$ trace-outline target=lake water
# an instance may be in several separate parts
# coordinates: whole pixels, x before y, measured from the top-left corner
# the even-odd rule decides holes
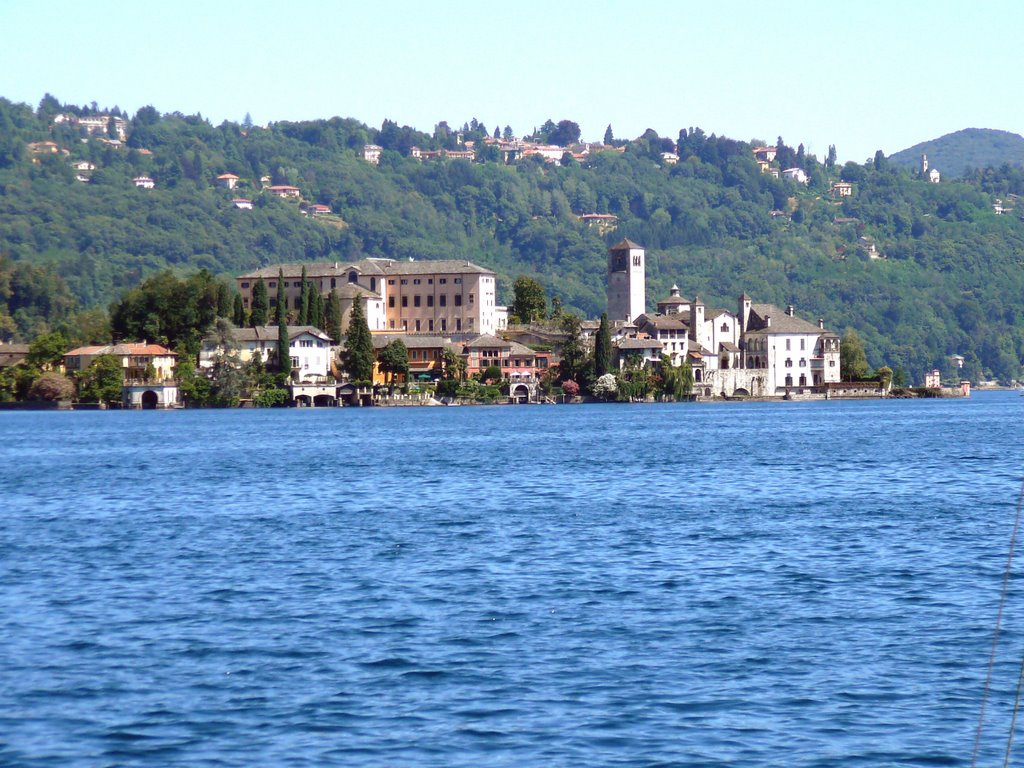
[[[720,766],[968,766],[1024,462],[1024,398],[1005,392],[976,394],[969,400],[459,408],[0,414],[0,764],[34,766]],[[1024,591],[1015,582],[1008,599],[983,742],[983,763],[1001,762],[1024,643]]]

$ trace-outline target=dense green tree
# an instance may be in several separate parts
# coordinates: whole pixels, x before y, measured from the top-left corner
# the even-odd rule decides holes
[[[202,338],[212,326],[217,316],[219,284],[207,270],[199,272],[181,280],[168,270],[146,280],[138,287],[127,292],[111,308],[111,330],[116,340],[147,340],[170,346],[184,345],[190,354],[197,354]]]
[[[293,369],[293,366],[290,354],[290,341],[287,321],[282,314],[278,322],[278,336],[276,344],[276,357],[278,373],[283,376],[290,375]]]
[[[113,355],[99,355],[79,374],[78,386],[79,390],[79,400],[83,402],[112,404],[122,401],[122,390],[124,379],[124,371],[120,357]]]
[[[550,143],[559,146],[568,146],[579,141],[581,133],[579,125],[571,120],[561,120],[549,134],[547,138]]]
[[[602,313],[599,328],[595,338],[594,351],[594,375],[599,378],[611,370],[612,345],[611,343],[610,328],[608,320],[607,313]]]
[[[236,293],[233,300],[232,321],[237,327],[245,327],[247,319],[243,301],[241,294]]]
[[[373,377],[374,356],[372,339],[368,326],[361,296],[354,299],[349,321],[349,325],[345,341],[346,355],[344,368],[352,381],[371,381]]]
[[[307,274],[306,265],[302,266],[301,277],[298,320],[296,324],[300,326],[304,326],[309,324],[310,307],[310,284],[307,278]]]
[[[269,297],[264,279],[260,276],[256,281],[253,287],[252,306],[250,317],[251,324],[255,327],[267,325],[269,317]]]
[[[217,286],[217,317],[227,318],[231,316],[233,307],[232,296],[232,291],[225,282],[219,282]]]
[[[568,335],[562,345],[559,377],[560,382],[572,380],[580,384],[587,356],[587,351],[583,341],[581,321],[578,316],[571,314],[564,315],[562,330]]]
[[[511,313],[523,323],[530,323],[542,320],[546,317],[546,298],[544,288],[537,279],[521,275],[514,283],[514,299]]]
[[[277,290],[275,302],[275,320],[279,325],[283,324],[287,325],[288,316],[287,295],[283,273],[283,269],[279,268],[278,278],[276,282]]]
[[[394,339],[385,346],[379,354],[378,361],[381,371],[387,374],[387,379],[389,391],[393,390],[396,375],[401,375],[406,383],[408,383],[409,357],[407,347],[401,339]]]
[[[603,141],[603,145],[610,146],[614,144],[614,137],[611,124],[609,124],[606,129],[604,133]]]
[[[310,282],[309,289],[309,303],[310,307],[307,320],[308,324],[319,329],[323,329],[323,316],[325,308],[325,304],[323,298],[319,293],[315,285]]]
[[[338,295],[336,289],[332,288],[328,296],[325,308],[325,313],[324,330],[332,339],[335,344],[340,344],[342,340],[342,310],[339,296]]]
[[[175,379],[178,384],[179,393],[184,404],[190,407],[200,407],[209,404],[210,396],[210,384],[207,378],[197,371],[194,359],[188,353],[179,355],[175,369]]]
[[[843,381],[857,381],[867,378],[870,372],[863,342],[855,330],[850,329],[843,336],[840,349],[840,374]]]
[[[71,350],[68,341],[61,332],[51,332],[39,336],[30,344],[26,360],[29,365],[44,370],[58,367],[62,363],[65,353]]]

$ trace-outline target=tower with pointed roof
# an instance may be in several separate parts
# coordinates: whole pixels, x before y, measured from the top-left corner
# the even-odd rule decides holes
[[[645,312],[646,302],[645,267],[645,252],[643,247],[627,239],[609,248],[607,284],[608,316],[610,320],[625,320],[631,322]]]

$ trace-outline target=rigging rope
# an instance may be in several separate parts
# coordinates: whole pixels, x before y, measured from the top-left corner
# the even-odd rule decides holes
[[[977,760],[984,720],[986,705],[990,690],[1002,618],[1009,584],[1016,541],[1020,526],[1024,501],[1024,481],[1022,481],[1021,489],[1016,506],[1016,512],[1003,579],[988,668],[981,703],[978,723],[975,736],[971,762],[971,768],[976,768]],[[1021,688],[1018,682],[1017,699],[1019,704]],[[1007,760],[1009,755],[1010,743],[1007,744]],[[1012,742],[1012,726],[1009,740]],[[1014,721],[1017,707],[1015,703]]]
[[[1020,705],[1022,687],[1024,687],[1024,657],[1022,659],[1017,686],[1015,700],[1008,736],[1003,767],[1008,768],[1015,729],[1015,725]]]

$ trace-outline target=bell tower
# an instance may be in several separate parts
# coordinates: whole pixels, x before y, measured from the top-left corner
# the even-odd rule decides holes
[[[607,282],[608,320],[624,320],[631,322],[646,311],[645,252],[644,247],[625,239],[609,249]]]

